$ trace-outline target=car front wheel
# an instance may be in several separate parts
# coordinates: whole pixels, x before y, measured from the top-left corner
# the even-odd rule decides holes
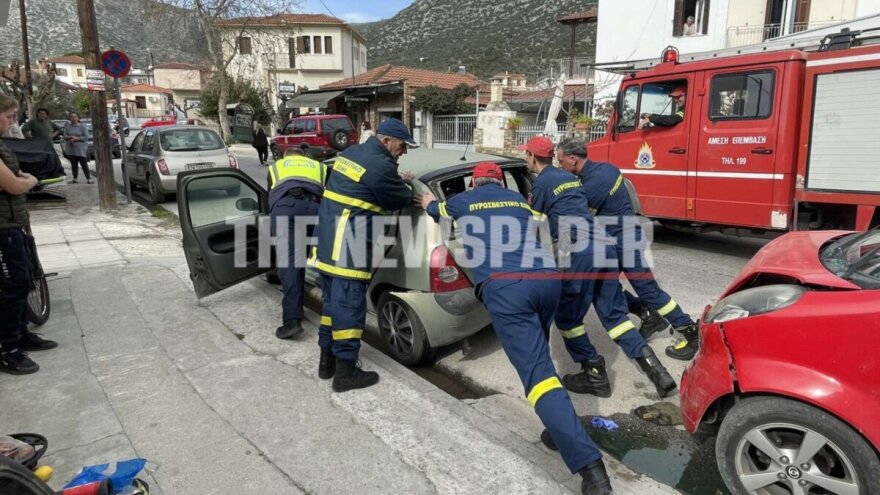
[[[429,344],[424,326],[420,318],[410,306],[400,298],[389,293],[383,293],[379,300],[377,307],[377,318],[380,330],[393,358],[405,365],[410,366],[429,363],[433,359],[434,350]]]
[[[863,437],[837,418],[821,410],[797,401],[775,397],[752,397],[738,402],[726,415],[720,428],[716,446],[717,463],[724,482],[733,493],[766,495],[787,494],[797,495],[818,494],[862,495],[880,493],[880,462],[876,453]]]

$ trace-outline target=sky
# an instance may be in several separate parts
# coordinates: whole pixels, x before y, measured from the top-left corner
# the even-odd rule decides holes
[[[392,17],[398,12],[411,4],[414,0],[322,0],[326,7],[318,0],[304,0],[302,10],[308,13],[321,13],[328,14],[327,7],[336,16],[350,22],[369,22]]]

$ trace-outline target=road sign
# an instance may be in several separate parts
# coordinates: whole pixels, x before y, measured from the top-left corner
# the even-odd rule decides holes
[[[105,91],[105,79],[106,77],[104,71],[99,70],[86,69],[86,75],[87,89],[90,91]]]
[[[129,72],[131,68],[131,62],[127,55],[123,52],[118,50],[109,50],[102,53],[100,59],[103,72],[113,78],[118,78],[125,77]]]
[[[296,93],[296,84],[287,82],[278,82],[278,90],[279,94],[284,96],[288,95],[292,95]]]

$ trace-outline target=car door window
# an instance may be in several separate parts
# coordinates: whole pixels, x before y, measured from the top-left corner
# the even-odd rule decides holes
[[[639,86],[634,85],[626,88],[624,92],[620,106],[620,115],[618,121],[618,128],[619,132],[628,132],[635,129],[638,112]]]
[[[197,228],[214,224],[232,223],[237,219],[254,216],[260,213],[260,193],[234,176],[221,176],[201,178],[190,182],[187,186],[186,192],[190,217],[193,228]]]
[[[642,92],[639,114],[673,115],[678,109],[673,100],[669,96],[673,89],[681,83],[677,82],[669,82],[660,83],[644,84]]]
[[[304,121],[304,132],[307,133],[315,133],[316,131],[316,120],[312,119],[309,119]]]
[[[282,132],[282,134],[290,134],[294,133],[294,124],[292,121],[287,123]]]
[[[136,137],[131,146],[131,151],[134,153],[139,153],[143,142],[145,133],[141,133],[136,136]]]
[[[148,131],[145,136],[140,151],[143,154],[152,155],[155,148],[156,137],[156,133],[153,131]]]
[[[305,132],[305,121],[303,120],[298,120],[293,123],[293,127],[292,134],[301,134]]]
[[[710,112],[709,116],[711,120],[756,119],[762,119],[770,117],[773,106],[774,84],[774,72],[770,71],[719,75],[712,78],[710,97]]]

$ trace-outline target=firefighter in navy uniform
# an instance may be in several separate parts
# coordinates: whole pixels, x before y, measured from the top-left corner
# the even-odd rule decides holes
[[[411,173],[398,173],[397,159],[407,152],[408,148],[417,147],[405,125],[400,120],[390,119],[380,124],[376,135],[362,144],[349,147],[336,158],[320,204],[315,255],[309,262],[322,274],[323,305],[319,338],[320,354],[319,377],[323,379],[333,378],[333,390],[339,392],[368,387],[378,383],[378,373],[361,370],[358,362],[360,343],[365,326],[367,289],[372,277],[373,267],[372,254],[374,237],[383,233],[372,231],[373,218],[412,205],[413,193],[404,180],[413,178]]]
[[[675,112],[671,115],[664,115],[647,113],[642,114],[639,126],[640,129],[653,127],[657,126],[662,127],[674,127],[683,121],[685,116],[686,94],[686,88],[683,86],[678,86],[669,95],[675,104]]]
[[[295,235],[300,231],[310,238],[314,227],[314,222],[307,223],[305,230],[296,228],[297,222],[307,221],[303,217],[316,217],[327,176],[327,170],[325,164],[304,156],[300,148],[290,148],[285,151],[284,157],[269,167],[269,202],[273,233],[275,235],[277,222],[286,222],[288,226],[287,244],[288,248],[287,263],[281,263],[278,272],[283,287],[282,310],[283,325],[276,330],[276,337],[283,339],[291,339],[303,333],[302,325],[305,276],[305,257],[308,247],[298,245],[306,240]]]
[[[650,268],[642,263],[641,254],[646,248],[643,232],[635,216],[620,170],[609,163],[593,162],[587,158],[586,141],[576,138],[567,138],[560,143],[557,153],[557,158],[562,168],[578,176],[587,194],[590,208],[599,216],[617,219],[605,227],[607,233],[615,239],[620,267],[640,299],[651,311],[638,309],[639,301],[631,301],[631,309],[636,310],[643,323],[641,330],[642,335],[646,340],[655,332],[665,329],[670,325],[683,337],[675,346],[667,346],[666,353],[669,357],[679,360],[691,360],[699,347],[697,324],[659,285]]]
[[[525,389],[525,394],[561,452],[564,461],[571,472],[582,475],[582,494],[598,495],[613,493],[601,453],[584,428],[553,366],[546,335],[549,330],[560,294],[561,284],[552,256],[541,247],[530,224],[534,212],[520,194],[503,186],[503,171],[496,163],[485,162],[477,165],[473,173],[474,189],[456,195],[443,202],[438,202],[430,192],[421,197],[421,205],[434,219],[447,218],[455,220],[463,231],[467,258],[474,261],[474,281],[477,295],[489,312],[493,327],[509,359],[517,371]]]
[[[628,357],[635,360],[654,385],[660,397],[665,397],[676,388],[676,383],[630,320],[619,277],[618,262],[613,240],[607,238],[605,231],[599,231],[589,210],[587,194],[576,176],[553,166],[554,145],[547,137],[538,136],[519,148],[525,152],[529,170],[537,176],[532,187],[532,208],[548,217],[550,232],[553,239],[558,239],[559,251],[570,255],[570,263],[563,278],[563,288],[556,315],[556,325],[562,335],[566,348],[574,361],[581,364],[582,373],[564,376],[563,382],[568,390],[578,393],[588,393],[610,398],[611,388],[604,361],[590,342],[585,330],[584,319],[591,305],[595,306],[599,318],[609,337],[620,346]],[[583,220],[590,229],[589,233],[569,228],[573,219]],[[579,241],[587,247],[571,253],[571,246]],[[604,267],[596,263],[595,253],[600,253],[599,258],[604,260]],[[576,235],[589,235],[589,239],[576,239]]]

